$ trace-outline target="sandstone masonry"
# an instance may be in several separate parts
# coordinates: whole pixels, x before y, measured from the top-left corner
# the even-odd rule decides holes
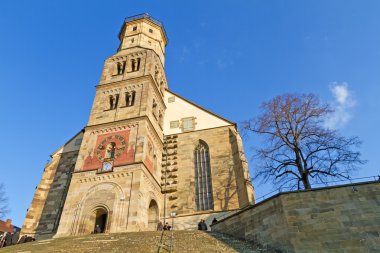
[[[119,35],[120,43],[117,53],[106,59],[99,83],[96,87],[96,93],[87,126],[52,155],[52,161],[46,167],[27,214],[22,230],[23,234],[35,235],[38,239],[45,238],[89,234],[97,229],[102,232],[118,232],[155,230],[157,223],[172,212],[178,214],[177,226],[183,229],[194,229],[199,218],[210,219],[233,212],[247,206],[254,201],[254,191],[250,180],[242,143],[236,124],[201,107],[169,90],[164,67],[165,57],[165,47],[168,41],[165,31],[161,22],[154,19],[146,14],[125,19]]]

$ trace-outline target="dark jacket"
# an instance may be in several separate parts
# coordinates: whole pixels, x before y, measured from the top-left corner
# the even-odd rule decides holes
[[[207,224],[205,222],[201,222],[201,230],[207,231],[208,229]]]

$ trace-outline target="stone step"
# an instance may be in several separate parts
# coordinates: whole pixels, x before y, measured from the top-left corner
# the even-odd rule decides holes
[[[51,240],[44,240],[18,245],[7,247],[0,249],[0,253],[72,253],[76,252],[85,253],[107,253],[142,252],[146,253],[151,252],[157,252],[161,234],[161,232],[133,232],[129,233],[101,234],[73,237],[59,238]],[[258,252],[265,253],[270,253],[274,252],[267,249],[261,249],[251,243],[237,239],[218,233],[212,232],[190,231],[173,231],[173,252],[177,253],[188,252],[232,252],[254,253]],[[166,253],[170,242],[170,238],[166,237],[162,243],[166,246],[160,250]],[[167,230],[166,235],[171,236],[171,232]]]

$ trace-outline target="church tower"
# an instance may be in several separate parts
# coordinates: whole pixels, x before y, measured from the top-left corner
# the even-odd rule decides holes
[[[168,89],[164,68],[165,50],[168,40],[162,23],[147,14],[142,14],[125,19],[119,34],[120,42],[116,53],[104,61],[104,66],[96,92],[87,126],[51,155],[52,159],[46,166],[25,219],[21,233],[31,235],[35,235],[37,239],[88,234],[95,231],[111,233],[133,231],[155,230],[159,220],[163,221],[165,214],[176,212],[176,229],[194,229],[201,218],[210,224],[214,217],[219,219],[254,202],[254,190],[249,176],[248,165],[245,158],[242,141],[236,124],[192,102]]]
[[[163,119],[166,107],[163,99],[167,83],[164,70],[165,50],[167,39],[162,23],[145,14],[126,18],[119,34],[120,44],[116,54],[106,60],[99,84],[96,88],[96,93],[88,123],[85,129],[73,175],[65,204],[63,209],[57,236],[87,234],[94,230],[99,224],[100,230],[110,232],[147,230],[155,227],[162,211],[161,176],[161,167],[163,144]]]

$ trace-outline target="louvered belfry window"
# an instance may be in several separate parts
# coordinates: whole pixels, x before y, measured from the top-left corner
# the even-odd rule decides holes
[[[195,149],[194,154],[195,181],[195,195],[196,205],[197,211],[200,211],[213,209],[213,200],[212,185],[211,174],[210,161],[209,150],[208,146],[204,141],[200,140]]]

